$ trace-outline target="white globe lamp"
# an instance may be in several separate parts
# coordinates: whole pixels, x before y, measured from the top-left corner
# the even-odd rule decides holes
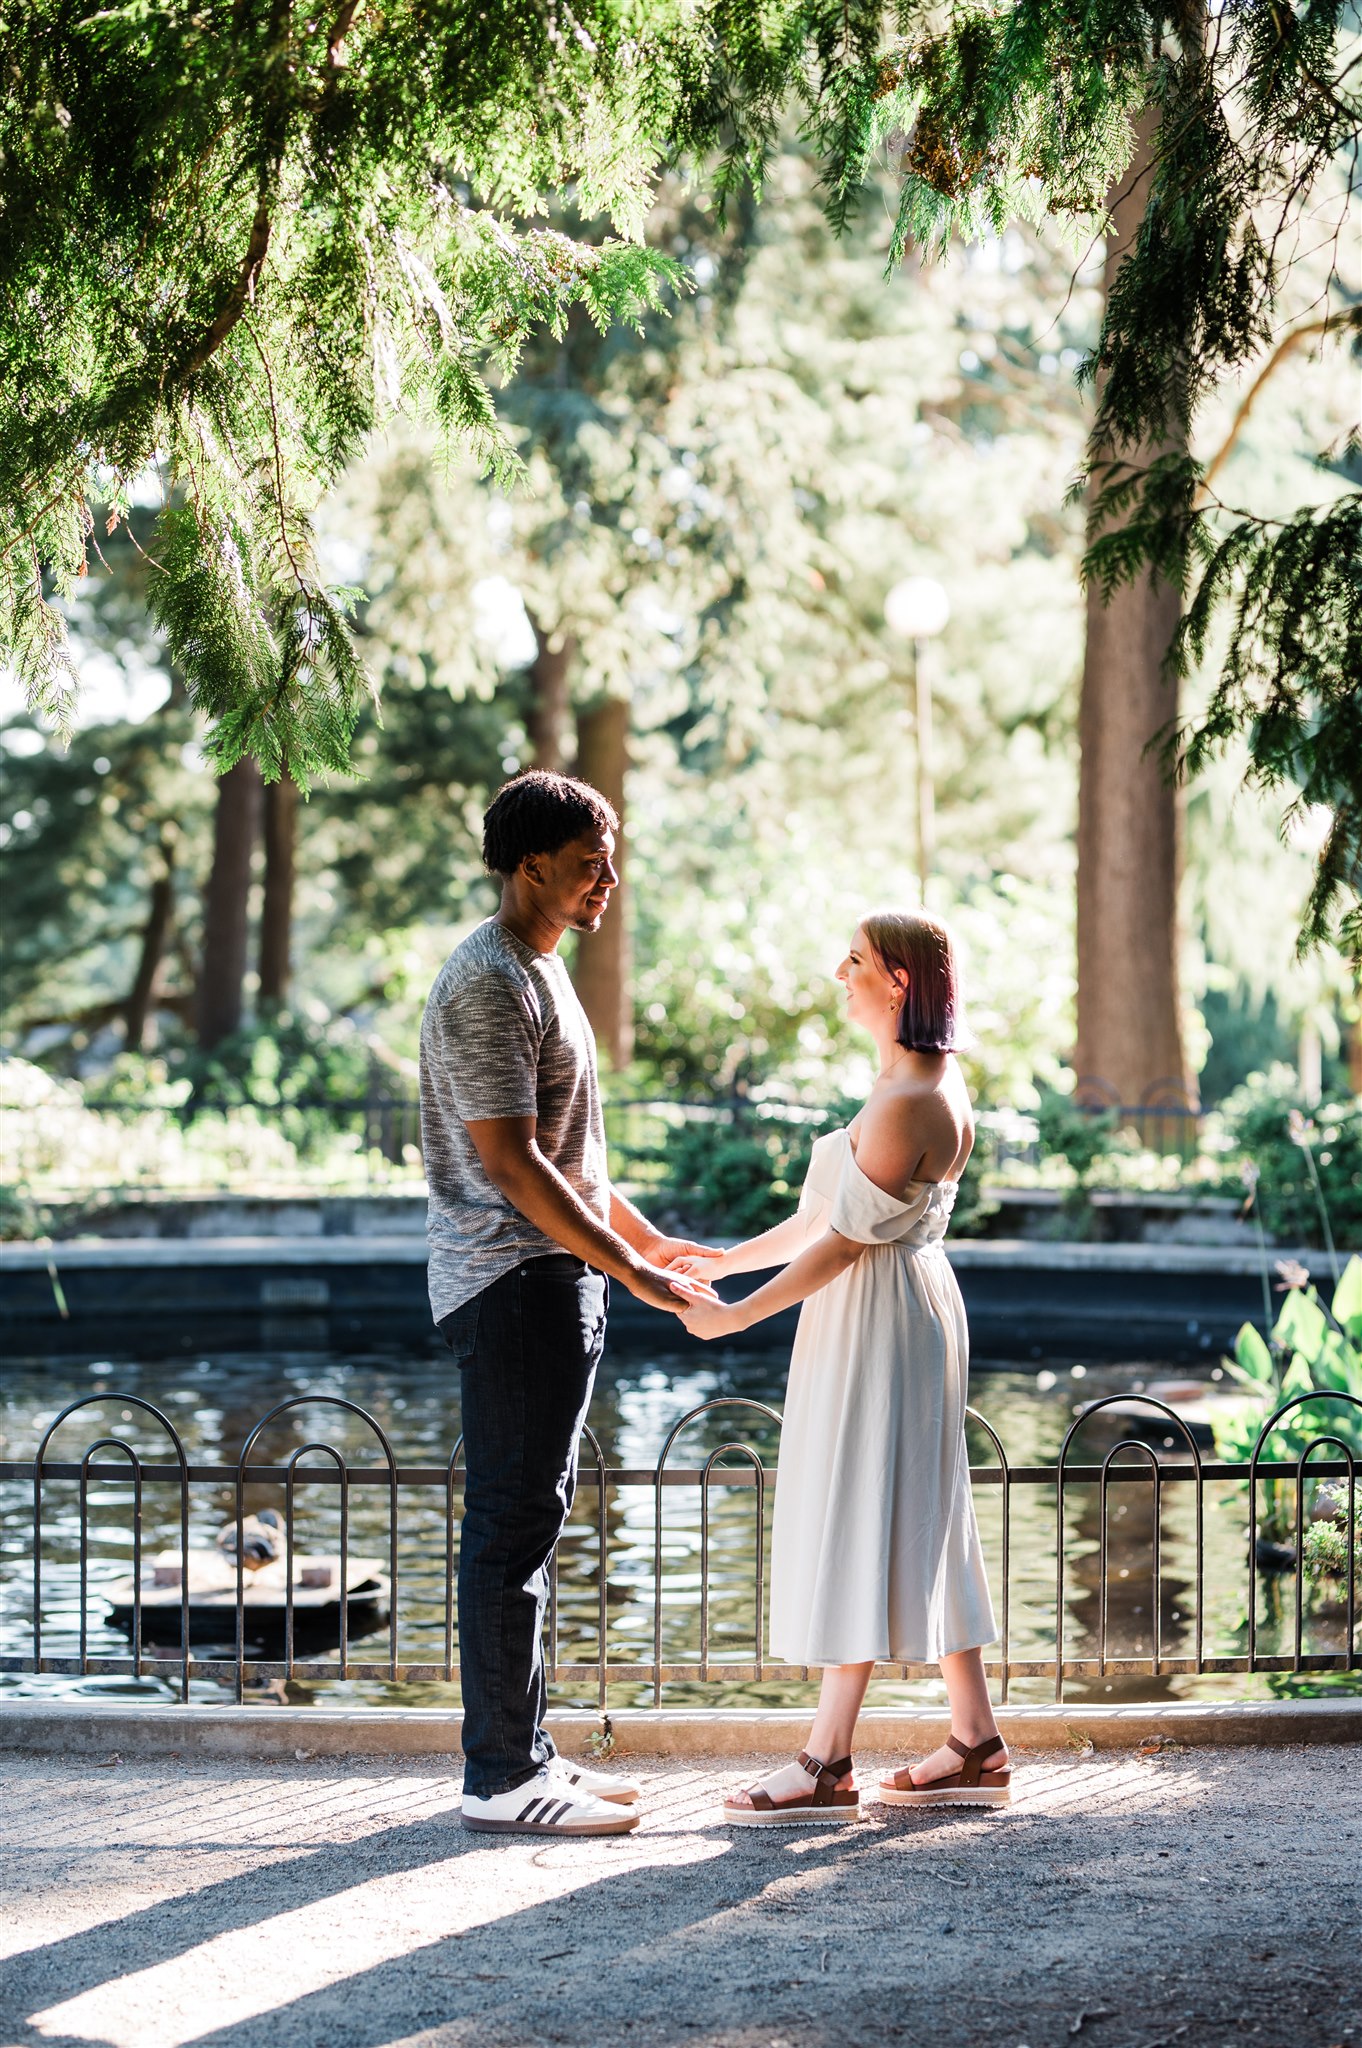
[[[891,632],[905,640],[918,641],[938,636],[945,629],[950,617],[950,603],[945,589],[934,577],[911,576],[896,583],[885,598],[885,620]]]

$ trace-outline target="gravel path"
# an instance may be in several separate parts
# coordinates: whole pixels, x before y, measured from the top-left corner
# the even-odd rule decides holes
[[[671,1762],[647,1768],[646,1822],[632,1837],[596,1842],[491,1841],[458,1830],[456,1782],[423,1760],[243,1762],[0,1757],[0,2044],[99,2044],[123,2048],[507,2048],[815,2048],[815,2044],[1115,2048],[1362,2048],[1362,1748],[1017,1756],[1014,1806],[1004,1812],[914,1813],[872,1807],[857,1826],[757,1832],[724,1827],[715,1796],[743,1772]],[[863,1783],[882,1760],[862,1758]]]

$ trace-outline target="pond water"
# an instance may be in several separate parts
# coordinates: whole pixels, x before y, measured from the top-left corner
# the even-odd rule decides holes
[[[49,1448],[48,1460],[76,1460],[97,1436],[121,1434],[158,1462],[169,1450],[156,1426],[117,1397],[134,1394],[167,1412],[194,1463],[233,1463],[255,1423],[293,1395],[339,1396],[368,1410],[390,1436],[399,1465],[444,1465],[459,1435],[458,1375],[437,1355],[279,1353],[111,1364],[90,1359],[9,1364],[0,1371],[0,1462],[30,1459],[49,1424],[69,1401],[98,1394],[101,1404],[69,1420]],[[778,1350],[687,1355],[615,1351],[602,1366],[589,1419],[609,1467],[652,1468],[674,1424],[707,1402],[741,1400],[781,1405],[785,1359]],[[756,1493],[715,1476],[708,1541],[710,1679],[665,1686],[664,1705],[798,1704],[813,1697],[807,1682],[724,1680],[722,1664],[753,1662]],[[1167,1368],[1054,1361],[1028,1373],[982,1363],[971,1371],[971,1403],[994,1427],[1013,1468],[1051,1465],[1076,1412],[1095,1397],[1138,1392]],[[654,1494],[644,1486],[609,1490],[606,1630],[611,1661],[651,1662],[654,1624]],[[1021,1662],[1054,1653],[1056,1488],[1039,1483],[1014,1486],[1009,1581],[1010,1657]],[[399,1655],[404,1664],[444,1658],[444,1496],[435,1487],[401,1493]],[[1149,1657],[1154,1623],[1152,1492],[1146,1485],[1113,1488],[1107,1571],[1109,1654]],[[1240,1655],[1245,1650],[1247,1490],[1240,1482],[1206,1481],[1203,1632],[1207,1655]],[[1142,1674],[1069,1679],[1069,1700],[1248,1697],[1362,1688],[1362,1674]],[[701,1526],[699,1487],[665,1489],[662,1555],[665,1662],[694,1663],[698,1654]],[[594,1661],[598,1643],[598,1499],[584,1459],[583,1486],[561,1549],[556,1646],[564,1663]],[[44,1651],[72,1655],[79,1647],[78,1513],[75,1482],[45,1482]],[[1160,1611],[1163,1654],[1191,1655],[1195,1609],[1194,1487],[1175,1483],[1163,1488]],[[128,1641],[111,1627],[101,1589],[130,1570],[130,1485],[101,1482],[90,1489],[89,1653],[126,1655]],[[1096,1485],[1066,1485],[1066,1656],[1095,1654],[1100,1569]],[[30,1487],[0,1482],[0,1651],[26,1653],[31,1644]],[[382,1462],[377,1440],[359,1417],[312,1402],[278,1419],[253,1456],[275,1464],[309,1440],[333,1443],[354,1465]],[[255,1693],[293,1702],[455,1704],[457,1689],[423,1681],[398,1686],[335,1677],[256,1686]],[[724,1406],[695,1418],[679,1436],[669,1464],[694,1468],[721,1445],[737,1438],[775,1464],[779,1429],[751,1410]],[[171,1696],[171,1686],[157,1679],[0,1674],[0,1695]],[[298,1488],[298,1549],[324,1553],[338,1547],[339,1498],[333,1487]],[[383,1558],[388,1530],[385,1491],[363,1486],[352,1491],[350,1550]],[[1291,1650],[1292,1581],[1259,1579],[1259,1651]],[[178,1545],[178,1489],[149,1483],[143,1508],[146,1553]],[[1306,1594],[1305,1651],[1342,1648],[1340,1601],[1328,1587]],[[191,1542],[208,1545],[234,1508],[231,1486],[192,1488]],[[1000,1607],[1001,1488],[981,1482],[974,1495],[995,1594]],[[872,1703],[927,1701],[940,1696],[940,1680],[882,1678],[872,1689]],[[1077,1452],[1096,1462],[1129,1426],[1104,1415],[1084,1425]],[[1054,1698],[1053,1679],[1014,1677],[1009,1695],[1016,1703]],[[646,1704],[652,1689],[631,1680],[611,1687],[611,1705]],[[283,1488],[249,1487],[247,1509],[282,1506]],[[986,1431],[970,1428],[971,1463],[996,1463]],[[376,1661],[387,1656],[387,1630],[350,1651]],[[558,1701],[594,1704],[594,1687],[556,1686]],[[196,1698],[228,1697],[215,1682],[195,1680]],[[1166,1464],[1183,1458],[1179,1446],[1153,1439]]]

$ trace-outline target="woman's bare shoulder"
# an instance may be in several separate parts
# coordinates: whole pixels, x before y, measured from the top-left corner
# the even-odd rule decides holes
[[[875,1090],[858,1120],[857,1159],[870,1178],[892,1193],[916,1179],[943,1179],[971,1148],[973,1123],[968,1098],[958,1075],[948,1071],[930,1081],[914,1074]]]
[[[919,1163],[925,1154],[937,1150],[950,1124],[947,1106],[938,1089],[898,1082],[875,1090],[861,1114],[857,1136],[856,1159],[866,1176],[895,1196],[918,1176]]]

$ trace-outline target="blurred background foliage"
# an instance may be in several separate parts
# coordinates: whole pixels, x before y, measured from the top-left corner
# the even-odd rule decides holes
[[[68,615],[85,687],[80,729],[65,748],[9,694],[0,731],[6,902],[0,1017],[6,1049],[86,1089],[262,1101],[411,1093],[421,1004],[441,958],[496,899],[479,863],[480,810],[502,777],[535,760],[591,772],[612,730],[624,745],[627,866],[604,970],[619,1006],[602,1027],[613,1097],[798,1103],[829,1114],[869,1083],[868,1059],[841,1022],[832,971],[864,909],[915,900],[911,694],[906,649],[885,628],[885,593],[906,574],[936,577],[950,596],[950,622],[935,647],[937,858],[930,900],[959,935],[971,1004],[970,1080],[997,1118],[1041,1113],[1038,1148],[1084,1183],[1122,1154],[1106,1123],[1065,1118],[1074,1036],[1075,716],[1083,637],[1082,510],[1064,505],[1090,419],[1073,373],[1100,319],[1100,260],[1018,229],[884,279],[892,209],[870,205],[840,240],[828,229],[814,165],[792,140],[776,158],[761,209],[737,204],[721,227],[704,197],[679,180],[663,183],[649,237],[683,263],[691,285],[637,333],[571,318],[565,342],[532,347],[497,401],[529,472],[514,492],[437,463],[417,426],[376,443],[326,508],[319,539],[330,576],[363,589],[357,632],[382,694],[356,730],[353,780],[324,779],[288,814],[286,876],[270,832],[249,837],[241,911],[248,934],[284,913],[286,977],[243,955],[222,1029],[203,1031],[204,898],[222,847],[225,795],[144,601],[146,512],[121,527]],[[1183,1170],[1223,1179],[1248,1144],[1275,1188],[1271,1227],[1298,1241],[1318,1231],[1285,1119],[1290,1106],[1342,1103],[1331,1186],[1350,1225],[1362,1225],[1356,995],[1336,954],[1297,959],[1293,942],[1316,851],[1308,815],[1284,838],[1232,752],[1202,775],[1184,805],[1180,957],[1186,1039],[1206,1104],[1228,1103],[1215,1158]],[[1226,466],[1239,495],[1288,503],[1319,483],[1303,457],[1347,422],[1354,370],[1338,351],[1264,387]],[[674,1184],[735,1230],[761,1226],[797,1186],[813,1126],[746,1118],[717,1146],[701,1124],[675,1135]],[[985,1144],[961,1210],[982,1215]],[[1236,398],[1229,389],[1205,432],[1223,433]]]

